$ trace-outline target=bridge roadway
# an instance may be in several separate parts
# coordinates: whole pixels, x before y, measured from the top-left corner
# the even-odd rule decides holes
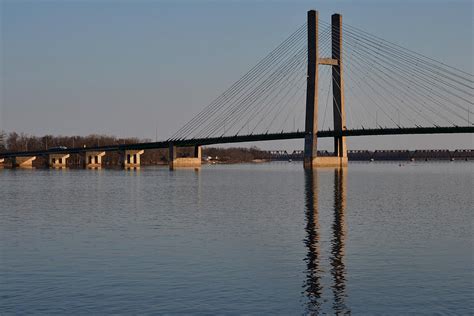
[[[114,151],[135,150],[158,149],[169,148],[170,142],[179,147],[187,147],[201,145],[210,145],[234,143],[278,140],[297,139],[304,139],[305,132],[295,132],[283,133],[279,133],[233,136],[228,136],[209,138],[202,138],[154,142],[141,143],[91,147],[87,147],[41,150],[17,152],[6,152],[0,153],[0,158],[22,157],[31,156],[37,156],[62,153],[67,154],[74,154],[95,151]],[[356,136],[406,135],[425,134],[443,134],[466,133],[474,133],[474,126],[464,126],[462,127],[454,126],[452,127],[424,127],[402,128],[357,129],[347,130],[338,133],[330,130],[326,131],[318,131],[317,136],[319,138],[341,136],[345,136],[349,137]]]

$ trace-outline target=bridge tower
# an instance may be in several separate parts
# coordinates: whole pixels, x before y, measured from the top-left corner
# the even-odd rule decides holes
[[[305,133],[304,164],[304,169],[311,169],[316,167],[347,166],[347,152],[345,136],[342,136],[342,131],[346,129],[345,117],[344,94],[343,64],[342,59],[342,15],[333,13],[331,21],[332,33],[331,31],[332,50],[332,54],[331,58],[319,58],[318,35],[318,12],[311,9],[308,13],[308,36],[307,40],[308,44],[308,58],[307,81]],[[328,157],[317,157],[318,106],[318,69],[319,65],[328,65],[332,67],[333,105],[333,120],[335,136],[334,139],[334,156]]]

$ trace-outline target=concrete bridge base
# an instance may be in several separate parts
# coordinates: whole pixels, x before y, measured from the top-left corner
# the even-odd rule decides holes
[[[331,156],[327,157],[316,157],[308,159],[305,158],[304,163],[304,168],[306,169],[310,169],[324,167],[347,167],[348,163],[348,158],[346,157],[338,157]]]
[[[93,169],[97,169],[102,167],[102,157],[105,156],[105,152],[86,152],[85,154],[85,158],[84,167],[86,168]]]
[[[5,162],[4,158],[1,158],[0,161],[0,168],[3,168],[4,166],[4,160]]]
[[[70,156],[69,154],[50,154],[49,157],[49,167],[52,168],[66,168],[67,158],[71,157]]]
[[[33,166],[33,161],[36,160],[36,156],[31,156],[33,157],[13,157],[11,160],[11,168],[32,168]]]
[[[144,150],[125,150],[125,151],[121,153],[122,166],[126,169],[140,168],[140,157],[144,152]]]
[[[201,167],[202,151],[201,146],[195,146],[194,149],[193,157],[184,157],[176,158],[176,147],[172,144],[170,144],[169,153],[169,169],[172,170],[180,168],[192,168],[196,169]]]

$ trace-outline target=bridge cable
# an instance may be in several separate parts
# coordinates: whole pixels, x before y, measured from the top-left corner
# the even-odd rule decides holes
[[[406,68],[403,70],[411,73],[411,69],[407,69],[405,64],[401,65]],[[374,49],[374,47],[367,47],[367,45],[363,45],[363,46],[366,50],[369,49]],[[437,96],[443,98],[444,100],[451,101],[451,100],[444,98],[438,94],[436,93],[435,93]],[[428,88],[425,84],[421,86],[425,89],[430,89],[432,88]],[[393,67],[393,60],[389,60],[391,66],[392,65]],[[346,38],[350,39],[351,37],[355,37],[350,35]],[[456,102],[453,102],[453,103],[458,106],[460,105]],[[465,91],[461,89],[457,89],[458,91],[462,91],[465,92]],[[427,75],[430,76],[430,75],[423,72],[423,75]],[[465,108],[461,106],[462,110],[466,110]],[[398,65],[400,65],[398,61],[396,60],[394,61],[398,63]],[[432,84],[436,84],[431,81],[430,82]],[[460,96],[456,94],[455,94],[458,98]],[[445,90],[447,90],[442,87],[440,88]],[[366,54],[363,55],[367,58]],[[392,56],[394,54],[390,52]],[[400,69],[400,67],[397,67],[397,69]],[[430,78],[434,78],[432,75]],[[415,83],[419,85],[421,84],[417,83]],[[469,101],[465,99],[463,99],[466,101]],[[359,44],[363,44],[365,43],[361,43]],[[376,56],[374,57],[378,57],[380,56]],[[451,113],[452,114],[453,114],[452,110]],[[379,54],[381,53],[376,52]],[[348,33],[347,30],[346,33]],[[458,115],[457,115],[458,117],[460,116]]]
[[[367,53],[364,54],[360,53],[358,49],[354,48],[353,52],[360,58],[360,60],[367,64],[371,66],[379,66],[389,71],[393,72],[393,70],[389,70],[386,66],[382,65],[378,60],[377,56],[369,62],[368,57],[370,56],[370,52],[369,54],[365,51],[363,51]],[[414,81],[409,77],[408,77],[402,73],[400,73],[401,76],[405,78],[405,80],[406,80],[413,84],[421,87],[422,89],[427,90],[438,96],[438,94],[436,93],[430,88],[418,82]],[[453,114],[459,116],[457,117],[463,118],[454,112],[446,107],[435,100],[429,95],[425,96],[429,98],[434,102]],[[390,76],[388,73],[382,71],[385,75]],[[444,98],[440,96],[442,98],[446,100],[447,101],[451,101],[448,99]],[[401,71],[401,69],[397,68],[396,69]],[[465,110],[462,106],[460,107],[464,110]]]
[[[413,58],[415,58],[418,60],[423,60],[418,58],[421,57],[438,64],[440,64],[446,67],[474,78],[474,75],[472,74],[451,66],[442,62],[429,57],[395,43],[386,40],[363,30],[354,26],[344,23],[343,26],[346,30],[348,28],[358,32],[364,36],[374,39],[386,44],[385,45],[397,48],[401,51],[406,51],[406,54],[412,53]],[[428,64],[438,68],[443,71],[447,73],[451,73],[451,72],[437,65],[429,62],[425,62]],[[452,73],[453,76],[456,76],[462,79],[468,80],[473,83],[473,81],[464,77],[460,76],[456,73]],[[419,57],[413,56],[414,55],[420,56]]]
[[[212,126],[220,126],[220,124],[216,124],[215,122],[221,122],[223,121],[223,117],[226,117],[228,112],[230,111],[234,111],[237,103],[237,106],[242,99],[243,98],[245,98],[246,94],[241,94],[241,96],[237,98],[238,99],[233,102],[235,103],[230,103],[227,107],[227,111],[224,107],[224,109],[219,109],[218,112],[213,120],[213,123],[208,123]],[[252,85],[247,91],[254,91],[255,93],[255,86],[260,86],[265,83],[268,82],[268,78],[261,82],[257,82]],[[282,64],[278,69],[282,69],[280,68],[286,64]],[[288,58],[287,58],[285,62],[288,62]],[[267,73],[271,73],[268,70]],[[273,71],[274,74],[277,71]],[[287,56],[288,54],[284,55]]]
[[[387,59],[387,62],[391,62],[393,66],[395,64],[409,71],[422,80],[437,86],[440,89],[464,101],[471,102],[458,94],[448,90],[441,85],[443,84],[469,96],[474,96],[473,94],[455,86],[444,81],[439,77],[434,76],[418,69],[416,72],[410,67],[395,58],[400,56],[393,55],[389,51],[387,54],[383,54],[376,49],[371,51],[371,45],[366,43],[360,43],[361,47],[365,48],[366,52],[377,55],[378,57]],[[350,35],[348,37],[356,40],[360,40],[359,39]],[[468,88],[473,89],[473,88],[466,85]],[[431,81],[436,79],[436,82]],[[396,56],[394,57],[390,57],[388,56]]]
[[[267,128],[268,131],[279,115],[285,113],[280,111],[282,108],[286,108],[288,104],[296,95],[299,89],[294,92],[294,93],[292,97],[286,103],[282,104],[278,107],[274,116]],[[321,40],[320,47],[320,51],[324,51],[325,48],[329,46],[330,40],[329,42],[329,38],[328,38]],[[291,112],[297,105],[297,101],[288,111],[284,120],[280,126],[280,127],[279,131],[284,125],[288,119]],[[320,37],[325,37],[323,36],[329,34],[329,29],[328,27],[325,31],[321,32]],[[302,81],[302,87],[304,87],[306,80]],[[307,79],[306,78],[306,72],[303,74],[305,75],[303,79]],[[304,65],[307,66],[306,59]],[[303,113],[305,109],[303,108]],[[300,99],[299,97],[298,100]]]
[[[276,120],[280,115],[285,113],[285,111],[281,109],[286,109],[290,101],[293,100],[297,93],[302,90],[297,88],[293,93],[291,97],[284,103],[283,102],[291,91],[288,91],[275,105],[274,103],[274,108],[272,108],[263,115],[260,119],[255,127],[252,131],[253,133],[256,127],[263,122],[264,119],[271,114],[272,110],[275,112],[266,129],[266,133],[270,130]],[[292,110],[296,107],[298,103],[294,103],[293,107],[289,107],[286,114],[285,118],[280,126],[279,131],[286,123]],[[324,39],[320,42],[321,50],[329,44],[329,38]],[[324,38],[325,35],[329,34],[330,31],[329,28],[326,28],[321,31],[320,37]],[[306,59],[305,57],[302,64],[303,66],[307,66]],[[305,86],[306,80],[304,80],[301,86]],[[306,73],[305,71],[303,79],[306,79]]]
[[[376,61],[369,61],[362,56],[358,56],[361,61],[356,63],[363,67],[364,63],[366,67],[373,68],[377,68],[382,74],[391,79],[403,85],[399,80],[389,74],[389,73],[379,69],[379,63]],[[412,96],[412,91],[410,86],[406,86],[407,90],[401,89],[394,85],[390,85],[393,88],[395,88],[405,95],[409,96],[408,92],[410,92],[410,97],[412,99],[417,103],[421,102],[416,100],[418,99]],[[410,106],[410,103],[406,103],[403,99],[401,99],[397,96],[393,96],[399,99],[403,103],[407,104],[408,107],[423,118],[427,119],[427,117],[422,115],[416,108]],[[436,115],[441,117],[451,123],[453,123],[440,113],[434,112],[431,108],[426,105],[426,102],[422,101],[422,106],[426,108],[432,112]],[[371,79],[375,82],[381,85],[380,81],[384,82],[388,85],[390,84],[376,72],[371,72],[381,80]],[[353,57],[358,57],[355,55],[358,55],[357,50],[354,50]],[[435,123],[430,119],[427,120],[431,122],[429,123]],[[382,87],[384,90],[388,91],[386,87]],[[352,65],[357,68],[359,67],[354,64]],[[368,77],[370,75],[367,73]],[[389,92],[390,93],[393,95],[393,93]]]
[[[207,125],[210,129],[205,136],[208,137],[217,130],[224,128],[224,132],[227,129],[225,125],[230,120],[234,120],[236,113],[239,113],[250,106],[254,100],[259,98],[258,97],[267,91],[269,86],[275,83],[280,81],[284,76],[286,76],[291,69],[291,66],[295,63],[296,57],[300,54],[304,53],[304,50],[300,50],[298,53],[287,59],[287,61],[283,64],[276,70],[266,79],[261,83],[249,94],[244,96],[242,100],[237,100],[237,102],[231,106],[219,116],[212,121]]]
[[[350,41],[346,41],[349,43],[350,45]],[[374,63],[369,64],[372,65]],[[356,45],[355,44],[355,46],[356,46]],[[403,101],[403,100],[402,99],[402,101]]]
[[[285,52],[287,47],[293,45],[295,41],[297,41],[304,36],[304,30],[306,25],[303,25],[291,35],[281,44],[264,58],[245,75],[235,83],[215,100],[190,121],[190,122],[181,128],[175,135],[182,135],[189,129],[195,126],[199,120],[209,112],[215,109],[219,104],[219,102],[225,102],[227,98],[241,90],[250,81],[260,74],[261,69],[271,64],[281,56],[282,52]]]
[[[261,70],[266,68],[270,65],[274,65],[276,60],[277,60],[286,52],[288,48],[297,43],[304,37],[306,25],[302,25],[276,48],[229,88],[196,116],[173,135],[172,139],[176,139],[178,137],[183,137],[185,133],[200,123],[202,118],[206,119],[206,116],[217,107],[223,103],[227,102],[229,98],[234,97],[236,93],[240,92],[254,79],[262,76]]]

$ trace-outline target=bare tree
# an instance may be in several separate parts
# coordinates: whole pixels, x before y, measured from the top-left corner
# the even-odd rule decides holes
[[[5,145],[6,138],[6,134],[3,130],[1,131],[0,132],[0,151],[5,151],[6,149],[6,143]]]

